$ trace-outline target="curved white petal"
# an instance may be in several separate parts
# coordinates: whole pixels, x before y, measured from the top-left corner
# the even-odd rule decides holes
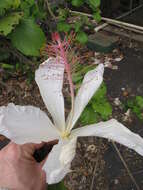
[[[48,157],[45,164],[44,163],[43,169],[45,170],[46,174],[46,179],[48,184],[54,184],[59,182],[64,178],[66,174],[70,172],[71,162],[73,159],[75,155],[76,145],[76,137],[75,139],[62,141],[61,139],[58,144],[54,146],[52,150],[48,156]]]
[[[64,69],[64,64],[60,63],[60,59],[52,58],[47,59],[44,63],[40,65],[39,69],[36,71],[35,75],[35,79],[37,83],[40,90],[41,95],[45,104],[51,115],[54,121],[55,126],[59,127],[60,130],[64,130],[65,124],[64,102],[64,100],[62,92],[63,83]]]
[[[9,104],[9,105],[5,107],[5,106],[0,107],[0,134],[6,136],[15,142],[19,144],[21,144],[29,142],[37,143],[43,141],[49,141],[57,139],[59,137],[58,133],[56,129],[51,122],[46,114],[38,108],[31,106],[18,106],[13,104]]]
[[[103,64],[98,65],[95,69],[90,71],[86,74],[84,78],[81,86],[79,90],[75,99],[74,106],[74,112],[71,124],[70,129],[73,128],[74,125],[80,116],[82,112],[96,91],[97,91],[101,84],[103,80],[103,76],[104,68]],[[69,122],[70,120],[71,114],[70,113],[68,120]]]
[[[114,119],[112,119],[106,122],[100,122],[100,123],[87,126],[76,129],[72,131],[72,135],[76,137],[79,136],[94,136],[106,138],[117,142],[126,146],[134,150],[140,154],[141,155],[143,155],[143,138],[142,138],[137,134],[132,132],[127,128],[116,120]]]

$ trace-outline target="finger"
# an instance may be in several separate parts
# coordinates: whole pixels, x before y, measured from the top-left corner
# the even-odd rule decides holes
[[[29,150],[30,148],[33,154],[35,150],[39,149],[45,145],[45,144],[49,146],[52,146],[58,143],[58,140],[54,140],[52,141],[47,142],[35,143],[27,143],[23,145],[25,148],[29,147]]]
[[[43,167],[48,157],[48,154],[45,159],[40,162],[39,165],[41,168]]]
[[[44,142],[48,145],[54,145],[58,144],[58,140],[56,138],[55,140],[47,142]]]
[[[46,180],[46,173],[43,169],[42,172],[42,186],[41,190],[46,190],[46,185],[47,187]]]
[[[43,166],[45,163],[48,157],[48,155],[51,151],[54,145],[56,145],[58,142],[58,140],[54,140],[54,141],[49,142],[44,145],[45,146],[46,144],[46,153],[47,153],[45,158],[43,159],[41,159],[43,160],[39,163],[40,167],[44,167]]]
[[[21,145],[22,149],[30,155],[32,156],[35,151],[36,150],[41,148],[45,143],[43,142],[41,143],[36,143],[38,144],[34,143],[27,143],[23,145]]]
[[[50,141],[46,143],[47,142],[37,143],[27,143],[23,145],[20,145],[23,151],[25,156],[29,159],[29,158],[33,159],[31,158],[36,158],[34,159],[38,162],[41,162],[47,155],[51,150],[53,146],[53,145],[57,144],[58,140],[53,140],[55,141]]]

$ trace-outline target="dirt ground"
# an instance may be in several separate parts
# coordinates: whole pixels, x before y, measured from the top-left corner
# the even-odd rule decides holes
[[[72,165],[73,169],[75,172],[67,177],[67,182],[70,187],[70,190],[80,190],[78,189],[87,190],[85,189],[92,190],[135,190],[136,188],[133,183],[129,176],[120,159],[112,143],[106,140],[93,137],[87,138],[79,138],[77,146],[77,153]],[[111,103],[113,107],[113,118],[117,119],[126,125],[131,130],[139,134],[143,137],[143,123],[137,119],[135,115],[131,115],[128,121],[124,122],[124,115],[125,113],[121,106],[115,106],[114,101],[115,98],[119,98],[123,103],[130,97],[137,95],[143,95],[143,53],[142,44],[130,42],[123,43],[125,39],[123,39],[119,46],[119,48],[122,52],[124,56],[124,59],[118,63],[118,70],[114,70],[108,69],[105,70],[104,80],[107,86],[108,92],[108,98]],[[128,166],[136,181],[140,189],[141,190],[143,189],[143,158],[137,154],[133,151],[126,148],[120,145],[117,145],[120,152]]]
[[[77,144],[76,155],[72,163],[72,172],[65,177],[65,183],[69,190],[137,190],[122,163],[112,143],[104,139],[93,137],[86,137],[84,138],[79,138]],[[120,62],[117,63],[119,69],[113,70],[107,68],[105,71],[104,80],[107,86],[108,92],[108,99],[111,103],[113,107],[113,118],[117,119],[123,123],[129,128],[133,131],[143,136],[143,123],[137,119],[135,115],[131,114],[129,120],[125,122],[124,120],[125,112],[123,108],[114,104],[115,98],[119,98],[123,103],[130,97],[137,95],[143,95],[143,48],[142,44],[137,43],[129,41],[125,43],[125,39],[122,39],[118,46],[125,58]],[[24,76],[17,76],[19,77],[12,78],[0,84],[0,106],[6,105],[10,102],[21,105],[33,105],[39,107],[46,112],[46,109],[40,96],[40,93],[34,81],[28,87],[26,80]],[[137,154],[133,151],[128,149],[125,147],[118,144],[117,146],[120,152],[128,166],[136,181],[141,190],[143,190],[143,158]],[[0,137],[2,147],[2,137]]]

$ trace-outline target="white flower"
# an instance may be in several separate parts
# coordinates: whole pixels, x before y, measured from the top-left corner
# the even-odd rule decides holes
[[[64,69],[64,64],[57,62],[56,58],[51,58],[41,64],[38,70],[36,71],[35,78],[40,90],[41,95],[45,104],[53,119],[53,123],[45,113],[38,108],[31,106],[18,106],[10,103],[7,107],[0,107],[0,133],[6,136],[16,143],[21,144],[30,142],[37,143],[43,141],[49,141],[59,139],[59,143],[53,147],[52,151],[51,151],[43,168],[46,171],[48,184],[52,184],[61,181],[64,177],[70,170],[71,162],[75,155],[76,143],[77,137],[82,136],[96,136],[106,138],[120,143],[134,150],[143,156],[143,139],[138,135],[132,132],[120,123],[114,119],[109,120],[109,121],[82,127],[81,128],[73,129],[74,126],[88,102],[97,90],[102,82],[103,78],[103,74],[104,68],[102,64],[95,69],[88,72],[85,76],[82,84],[75,98],[73,109],[65,122],[64,101],[62,92]]]

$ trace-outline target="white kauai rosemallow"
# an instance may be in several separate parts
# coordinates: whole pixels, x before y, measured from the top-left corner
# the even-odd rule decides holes
[[[97,90],[102,83],[103,77],[104,68],[102,64],[98,66],[93,70],[89,71],[84,77],[83,81],[74,101],[73,109],[69,115],[66,122],[65,119],[64,102],[64,98],[62,93],[63,81],[65,65],[60,62],[58,64],[56,58],[50,58],[44,62],[35,73],[35,79],[39,87],[41,95],[46,106],[52,117],[53,123],[45,113],[38,108],[31,106],[20,106],[12,104],[12,103],[5,107],[5,106],[0,107],[0,133],[6,136],[16,143],[21,144],[32,142],[33,143],[38,143],[42,141],[51,141],[57,139],[59,140],[58,144],[54,146],[48,157],[46,162],[43,168],[45,170],[47,178],[47,183],[50,184],[57,183],[63,179],[67,173],[71,171],[70,169],[71,163],[75,155],[77,137],[82,136],[94,136],[101,137],[113,140],[126,146],[134,150],[143,156],[143,139],[139,135],[132,132],[130,130],[114,119],[112,119],[106,122],[102,122],[74,129],[73,128],[79,117],[91,98]]]

